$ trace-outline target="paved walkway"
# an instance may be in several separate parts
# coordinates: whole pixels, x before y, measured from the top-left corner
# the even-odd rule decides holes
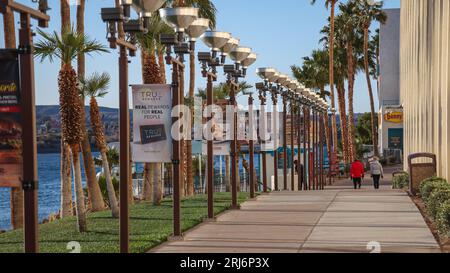
[[[384,185],[377,192],[370,186],[367,178],[363,189],[355,191],[350,186],[349,181],[337,183],[338,186],[329,187],[324,191],[294,192],[278,192],[260,196],[255,200],[245,202],[240,210],[226,212],[219,216],[216,222],[201,224],[185,234],[184,241],[164,243],[150,252],[217,253],[252,253],[277,253],[356,252],[369,252],[368,245],[380,246],[382,252],[441,252],[438,245],[419,212],[406,193],[396,190],[391,190],[390,186]]]

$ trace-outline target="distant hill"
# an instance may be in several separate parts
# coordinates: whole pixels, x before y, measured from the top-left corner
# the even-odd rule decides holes
[[[59,152],[60,146],[60,110],[58,105],[40,105],[36,107],[36,117],[38,141],[38,153],[50,153]],[[105,131],[105,134],[107,142],[114,142],[118,141],[119,119],[119,112],[117,108],[100,107],[101,116]],[[90,107],[85,105],[86,121],[88,132],[91,137],[90,139],[93,149],[95,149],[94,141],[95,141],[92,135],[90,123]],[[130,109],[130,122],[132,126],[132,112]]]
[[[36,117],[37,121],[43,120],[43,119],[47,117],[51,117],[54,120],[60,120],[60,113],[59,106],[57,105],[39,105],[37,106],[36,107]],[[119,116],[118,115],[118,109],[116,108],[100,107],[100,111],[102,115],[102,120],[107,122],[118,121]],[[89,106],[85,106],[86,119],[90,121],[90,108]],[[132,117],[132,112],[130,109],[130,117]]]

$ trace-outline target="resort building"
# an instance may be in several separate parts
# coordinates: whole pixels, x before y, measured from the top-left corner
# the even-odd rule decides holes
[[[405,116],[404,125],[404,158],[413,153],[427,152],[437,155],[437,169],[438,175],[450,179],[450,173],[449,157],[450,151],[450,134],[449,113],[450,99],[449,93],[450,87],[450,43],[450,0],[410,0],[401,2],[400,55],[400,97]],[[404,166],[407,168],[407,161]]]
[[[397,160],[401,160],[401,156],[403,149],[403,110],[400,104],[400,84],[399,80],[400,76],[400,9],[384,9],[387,15],[387,19],[386,23],[380,26],[380,54],[379,65],[380,73],[378,79],[379,117],[379,144],[380,154],[387,156],[395,155]]]

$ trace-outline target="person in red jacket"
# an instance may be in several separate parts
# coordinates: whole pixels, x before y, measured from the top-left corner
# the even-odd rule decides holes
[[[354,185],[354,189],[361,188],[362,178],[363,180],[365,172],[364,167],[364,166],[358,159],[354,159],[356,160],[351,164],[350,171],[350,177],[352,180]]]

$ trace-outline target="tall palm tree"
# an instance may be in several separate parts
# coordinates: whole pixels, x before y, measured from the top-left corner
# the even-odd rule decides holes
[[[61,187],[61,204],[60,217],[73,216],[72,197],[72,173],[70,156],[70,147],[64,141],[64,136],[61,130],[61,161],[60,165]],[[69,29],[71,24],[70,6],[67,0],[60,0],[61,31],[62,34],[65,30],[65,29]],[[61,67],[63,64],[61,62]]]
[[[306,87],[318,91],[320,96],[324,99],[328,96],[330,96],[330,92],[325,90],[325,86],[328,85],[329,75],[329,68],[328,64],[329,56],[329,50],[314,50],[310,57],[304,57],[302,67],[297,66],[293,65],[291,67],[294,77]],[[328,153],[329,158],[331,158],[332,147],[331,142],[331,131],[329,127],[325,125],[326,133],[326,142]],[[329,124],[328,115],[324,115],[324,120],[325,124]]]
[[[18,188],[11,188],[10,200],[11,218],[11,224],[13,229],[18,229],[23,227],[24,205],[23,201],[24,197],[23,191]],[[6,49],[7,48],[16,48],[16,40],[15,29],[14,12],[7,9],[3,15],[4,39]]]
[[[96,143],[101,155],[102,161],[103,172],[105,176],[107,192],[108,194],[109,204],[114,218],[119,218],[119,209],[117,199],[112,181],[109,163],[107,155],[107,151],[108,151],[104,133],[104,128],[102,123],[100,110],[97,102],[97,98],[103,98],[108,93],[107,90],[109,88],[110,80],[109,74],[105,73],[101,74],[95,73],[88,78],[81,80],[80,91],[84,96],[90,97],[90,112],[91,126],[95,137]]]
[[[335,35],[335,7],[339,0],[325,0],[325,4],[327,8],[330,7],[329,28],[329,34],[328,38],[329,44],[329,77],[330,93],[331,107],[335,110],[335,96],[334,87],[335,83],[334,76],[334,67],[335,69],[334,61],[335,39],[334,41]],[[332,145],[333,149],[333,153],[337,147],[337,130],[336,117],[334,113],[332,115],[332,123],[333,141]],[[311,4],[315,4],[316,0],[311,0]]]
[[[79,144],[83,137],[83,133],[81,129],[81,109],[83,106],[80,102],[78,91],[78,79],[77,74],[71,63],[80,53],[89,54],[97,52],[108,52],[105,47],[94,40],[90,40],[87,36],[76,33],[71,29],[66,28],[60,36],[57,32],[49,33],[38,30],[42,39],[35,44],[35,55],[40,58],[41,62],[48,59],[52,62],[56,58],[60,60],[63,64],[59,73],[58,84],[60,100],[61,125],[64,142],[69,145],[72,155],[75,178],[76,207],[79,231],[83,232],[87,231],[86,213],[85,201],[81,178],[81,168],[79,158]]]
[[[348,148],[348,124],[346,108],[345,86],[345,82],[347,78],[347,57],[344,40],[340,39],[341,35],[341,31],[344,29],[340,25],[341,20],[336,20],[335,23],[336,24],[334,40],[335,40],[334,57],[334,79],[337,92],[338,103],[340,124],[342,151],[344,162],[349,163]],[[325,26],[321,32],[325,36],[319,41],[329,48],[329,34],[330,30],[329,26]]]
[[[92,211],[99,211],[104,209],[105,205],[99,185],[96,180],[96,172],[90,145],[89,136],[87,132],[86,124],[86,120],[85,107],[81,108],[81,118],[82,122],[81,125],[83,134],[83,138],[81,142],[81,147],[85,173],[86,181],[88,192],[88,197],[90,201]],[[83,35],[85,32],[85,0],[79,0],[77,7],[77,32]],[[85,55],[81,53],[77,56],[77,73],[79,78],[84,80],[85,74]],[[79,98],[82,99],[82,105],[84,106],[84,95]]]
[[[358,19],[354,12],[356,4],[354,1],[349,1],[345,4],[339,4],[340,13],[336,19],[336,24],[339,28],[339,37],[337,38],[344,47],[345,45],[347,60],[347,72],[348,94],[349,117],[348,118],[349,122],[348,127],[348,161],[352,163],[356,155],[355,131],[354,112],[354,92],[355,76],[357,72],[358,64],[358,59],[362,51],[361,33],[359,32],[357,27],[358,23]]]
[[[375,2],[367,0],[358,0],[356,4],[355,11],[358,17],[360,26],[363,30],[364,42],[364,67],[370,100],[371,110],[372,135],[374,154],[379,157],[378,143],[377,130],[377,126],[375,116],[375,112],[374,97],[371,82],[369,61],[369,42],[370,28],[373,21],[377,21],[383,24],[387,21],[387,17],[386,13],[382,10],[383,2]]]

